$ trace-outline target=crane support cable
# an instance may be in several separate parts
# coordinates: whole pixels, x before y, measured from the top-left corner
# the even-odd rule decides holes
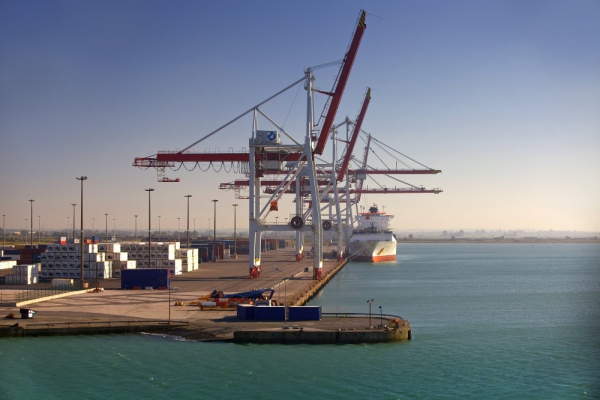
[[[225,128],[259,107],[273,99],[306,79],[305,76],[290,85],[279,92],[273,95],[235,118],[207,135],[181,150],[179,153],[183,153],[193,147],[199,143],[212,136],[221,130]]]
[[[380,144],[379,143],[375,143],[375,145],[388,155],[398,162],[399,162],[403,165],[408,168],[412,168],[412,167],[401,159],[392,154],[392,153]]]
[[[391,175],[385,175],[385,176],[390,178],[394,180],[407,185],[411,187],[416,189],[420,189],[419,187],[409,183],[401,180]],[[370,175],[369,178],[374,180]],[[368,166],[366,167],[370,168],[372,167]]]
[[[380,141],[373,137],[372,138],[373,140],[395,152],[412,161],[420,165],[421,166],[431,170],[433,170],[433,168],[431,168],[413,159],[398,151],[394,149],[388,145]]]

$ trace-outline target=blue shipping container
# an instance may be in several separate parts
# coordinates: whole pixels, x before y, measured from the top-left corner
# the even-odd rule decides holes
[[[288,308],[289,316],[289,321],[308,321],[315,320],[317,321],[321,319],[321,306],[292,306]]]
[[[237,317],[238,319],[247,320],[254,320],[254,310],[255,306],[254,305],[242,304],[238,304],[237,307]]]
[[[169,269],[126,269],[121,271],[121,289],[132,289],[136,288],[144,289],[147,287],[151,287],[154,289],[165,288],[169,288],[170,284],[170,273]]]
[[[255,306],[254,309],[254,320],[261,321],[285,321],[285,306]]]

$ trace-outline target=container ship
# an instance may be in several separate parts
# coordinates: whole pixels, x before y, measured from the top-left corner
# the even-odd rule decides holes
[[[373,205],[368,212],[360,213],[358,220],[358,228],[354,229],[349,241],[349,247],[352,260],[374,262],[391,261],[396,260],[396,250],[397,242],[393,233],[389,228],[389,222],[394,216],[379,211],[376,205]]]

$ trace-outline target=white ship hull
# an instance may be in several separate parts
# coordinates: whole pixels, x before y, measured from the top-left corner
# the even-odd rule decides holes
[[[377,233],[369,233],[355,232],[351,237],[349,243],[349,247],[352,259],[358,261],[376,262],[389,261],[396,261],[396,252],[397,242],[392,233],[379,232]]]

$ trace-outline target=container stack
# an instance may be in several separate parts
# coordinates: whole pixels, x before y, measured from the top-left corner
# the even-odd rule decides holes
[[[176,251],[180,250],[180,242],[162,242],[152,243],[149,250],[149,243],[142,242],[140,243],[134,243],[124,244],[123,246],[130,249],[128,253],[129,258],[137,262],[137,268],[163,269],[168,268],[171,275],[180,275],[183,271],[183,260],[177,257]]]
[[[199,262],[198,253],[199,255],[197,247],[192,249],[180,249],[176,251],[175,255],[176,259],[181,259],[182,263],[182,272],[191,272],[198,269]]]
[[[39,279],[39,272],[40,264],[21,264],[13,266],[12,273],[5,276],[5,283],[9,285],[13,284],[16,285],[26,285],[38,283]]]
[[[41,254],[41,278],[70,278],[81,279],[81,246],[83,246],[83,257],[84,279],[102,279],[109,278],[112,273],[112,261],[106,260],[106,256],[104,252],[99,252],[99,244],[55,244],[48,245],[47,252]]]

